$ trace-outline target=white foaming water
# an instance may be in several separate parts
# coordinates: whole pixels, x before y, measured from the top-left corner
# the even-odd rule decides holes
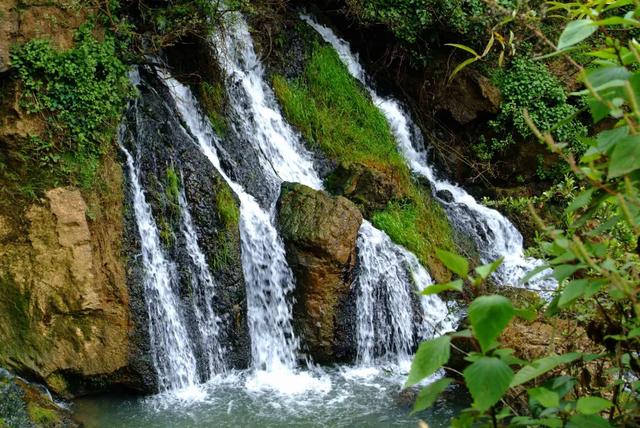
[[[448,309],[442,300],[436,296],[423,296],[420,300],[423,318],[418,333],[419,337],[414,337],[415,327],[411,295],[413,290],[412,278],[419,291],[432,283],[431,277],[414,255],[402,247],[392,243],[388,236],[375,228],[368,222],[364,221],[359,233],[358,241],[360,272],[358,277],[357,324],[358,362],[363,365],[371,365],[377,355],[380,361],[395,363],[401,367],[405,367],[410,364],[413,347],[417,340],[444,333],[453,329],[453,324],[448,318]]]
[[[367,76],[356,54],[352,52],[349,43],[335,35],[331,29],[316,22],[312,17],[302,14],[301,18],[317,31],[325,41],[332,45],[352,76],[361,82],[369,92],[373,101],[384,115],[389,123],[399,148],[413,172],[427,178],[433,187],[434,193],[446,192],[452,197],[450,202],[442,201],[450,220],[455,226],[474,239],[484,264],[501,257],[505,260],[493,277],[502,285],[518,286],[523,275],[544,263],[537,259],[525,257],[522,236],[514,226],[497,211],[481,205],[461,187],[436,177],[433,168],[427,163],[427,153],[420,149],[424,146],[421,133],[397,100],[379,96],[367,81]],[[548,290],[555,288],[556,282],[547,276],[549,272],[542,272],[530,280],[528,286],[533,289]]]
[[[242,120],[242,124],[235,124],[240,135],[257,146],[260,150],[265,171],[274,171],[280,181],[298,182],[319,190],[322,186],[322,182],[315,171],[309,153],[300,142],[296,133],[283,118],[271,89],[266,83],[263,67],[256,54],[247,24],[239,13],[230,17],[229,24],[224,33],[214,35],[213,44],[217,51],[220,63],[230,82],[227,87],[232,109]]]
[[[400,246],[396,245],[382,232],[375,229],[369,222],[363,222],[358,241],[358,251],[361,268],[358,281],[358,335],[359,359],[364,364],[372,363],[375,355],[382,355],[386,360],[408,361],[415,340],[411,297],[414,288],[406,273],[411,263],[406,262],[412,255]],[[237,114],[244,119],[241,131],[243,136],[258,145],[279,179],[305,184],[315,189],[322,189],[322,182],[314,169],[310,154],[302,145],[299,137],[283,119],[271,89],[265,82],[263,67],[255,53],[248,28],[241,16],[237,15],[227,33],[214,39],[222,65],[230,79],[240,84],[228,85],[231,103]],[[424,299],[424,307],[429,313],[425,318],[441,319],[447,311],[439,297]],[[374,320],[378,323],[377,328],[373,328]],[[422,267],[421,271],[428,275]]]
[[[213,307],[216,284],[209,270],[205,257],[200,248],[184,191],[182,188],[178,197],[182,220],[182,232],[186,242],[186,248],[192,262],[191,273],[192,291],[192,302],[197,321],[200,334],[202,352],[206,359],[208,373],[206,375],[207,379],[215,374],[225,371],[224,350],[219,340],[220,326],[222,322]]]
[[[272,222],[272,218],[242,186],[232,181],[222,169],[215,146],[220,143],[208,122],[197,107],[197,102],[188,88],[173,79],[164,72],[160,72],[171,92],[183,120],[202,151],[234,191],[240,200],[240,225],[242,262],[247,291],[249,326],[251,339],[252,365],[255,370],[254,374],[246,379],[247,390],[274,390],[282,394],[296,394],[304,391],[326,389],[328,381],[325,377],[295,370],[299,345],[291,324],[291,306],[286,297],[294,288],[293,276],[286,262],[284,246]]]
[[[163,253],[157,228],[150,207],[146,201],[136,165],[132,156],[125,148],[120,146],[126,158],[133,195],[133,205],[139,233],[144,270],[144,285],[146,306],[149,318],[149,333],[153,360],[158,376],[160,390],[165,391],[188,388],[197,384],[198,380],[196,361],[179,308],[179,299],[173,291],[176,281],[175,270]],[[121,139],[124,132],[121,128]]]

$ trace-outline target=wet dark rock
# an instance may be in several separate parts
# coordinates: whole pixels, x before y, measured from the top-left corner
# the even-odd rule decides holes
[[[0,426],[5,427],[27,428],[34,427],[46,427],[50,428],[65,427],[71,428],[81,426],[73,420],[71,412],[55,403],[47,390],[43,386],[28,382],[0,368]]]
[[[350,332],[355,324],[354,319],[346,315],[355,313],[349,305],[349,299],[356,257],[356,239],[362,220],[362,215],[353,203],[342,197],[333,197],[300,184],[284,183],[278,203],[278,223],[286,246],[287,258],[297,280],[297,287],[295,292],[294,321],[307,352],[319,363],[329,363],[348,358],[354,353],[348,349],[354,347],[353,336]]]
[[[445,202],[450,203],[455,201],[451,192],[447,190],[439,190],[436,194],[436,196]]]
[[[346,165],[341,163],[327,180],[328,187],[332,193],[341,195],[352,201],[361,208],[367,218],[372,212],[383,210],[391,199],[401,194],[401,190],[397,181],[389,175],[365,165],[357,163]]]
[[[203,361],[196,318],[193,308],[192,283],[193,275],[192,262],[186,248],[182,225],[181,210],[175,194],[183,189],[194,225],[199,245],[217,286],[213,308],[223,320],[220,342],[228,351],[224,358],[232,368],[247,367],[250,357],[246,310],[246,294],[240,256],[240,241],[238,223],[230,224],[222,212],[219,195],[222,191],[229,196],[232,209],[238,210],[239,202],[223,178],[199,149],[192,136],[188,134],[179,122],[180,116],[166,87],[152,72],[141,68],[140,96],[126,113],[127,136],[125,144],[140,166],[140,179],[145,190],[146,199],[151,207],[167,257],[175,263],[179,284],[178,293],[182,300],[181,308],[197,360]],[[140,366],[152,368],[148,336],[148,316],[145,304],[143,282],[144,276],[137,228],[129,194],[127,213],[130,243],[128,282],[132,297],[130,305],[133,317],[139,327],[135,329],[139,347],[134,356]],[[203,380],[207,377],[207,370],[203,365],[199,370]]]

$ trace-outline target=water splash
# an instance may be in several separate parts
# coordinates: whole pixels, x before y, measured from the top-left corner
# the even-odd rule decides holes
[[[400,151],[404,156],[413,172],[424,177],[431,183],[435,195],[439,197],[453,225],[473,239],[477,246],[483,263],[488,263],[501,257],[505,258],[503,264],[493,277],[501,284],[514,286],[519,285],[521,278],[528,272],[543,264],[541,260],[525,257],[522,234],[503,216],[497,211],[481,205],[461,187],[437,177],[432,167],[428,164],[426,151],[422,149],[424,145],[422,134],[398,101],[392,98],[379,96],[371,85],[357,55],[352,52],[349,43],[338,37],[331,29],[316,22],[311,16],[302,14],[301,18],[317,31],[325,41],[332,45],[352,76],[361,82],[369,92],[373,101],[384,115],[389,123]],[[539,290],[547,290],[555,288],[555,281],[542,272],[530,280],[528,287]],[[441,196],[445,194],[448,200],[443,200]]]

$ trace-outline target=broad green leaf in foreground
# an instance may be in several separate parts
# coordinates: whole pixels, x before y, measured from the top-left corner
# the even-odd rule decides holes
[[[572,46],[584,40],[596,31],[598,27],[591,19],[580,19],[571,22],[566,26],[559,39],[557,49],[562,50]]]
[[[456,291],[461,292],[463,288],[463,280],[459,279],[449,282],[450,283],[438,284],[432,285],[422,290],[421,294],[426,295],[436,294],[445,291]]]
[[[574,361],[583,355],[580,353],[570,353],[562,355],[547,357],[533,361],[531,364],[524,367],[517,372],[513,379],[510,386],[513,387],[529,381],[551,370],[560,365],[569,363]]]
[[[476,337],[484,353],[490,348],[514,315],[514,309],[510,300],[505,297],[497,295],[491,295],[487,296],[482,296],[474,300],[469,307],[468,315]]]
[[[609,408],[613,405],[610,401],[603,398],[590,396],[591,397],[582,397],[577,400],[576,410],[580,413],[589,415],[598,413]]]
[[[407,380],[405,386],[412,386],[434,373],[444,364],[449,360],[450,352],[450,336],[442,336],[421,343],[413,360],[410,372]]]
[[[613,150],[610,161],[608,175],[610,179],[624,175],[640,168],[640,136],[635,135],[625,137],[619,140]]]
[[[417,412],[423,410],[432,406],[435,402],[438,397],[448,386],[453,380],[445,377],[434,382],[430,384],[421,390],[418,396],[414,405],[413,412]]]
[[[481,411],[485,411],[499,401],[507,390],[514,375],[510,367],[500,359],[493,357],[482,357],[469,366],[464,371],[464,376],[465,382],[474,400],[474,407]]]
[[[444,263],[447,268],[455,273],[462,278],[466,278],[469,269],[468,262],[466,259],[454,253],[444,250],[436,249],[436,254],[439,259]]]
[[[559,395],[555,392],[543,387],[536,388],[528,389],[528,393],[531,398],[538,401],[541,405],[547,408],[552,407],[557,407],[559,404]]]

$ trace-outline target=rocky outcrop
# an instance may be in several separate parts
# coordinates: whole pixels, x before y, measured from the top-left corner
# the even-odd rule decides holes
[[[0,427],[40,427],[44,428],[73,427],[80,426],[73,419],[70,411],[55,403],[46,389],[40,385],[28,383],[23,379],[12,375],[0,368]]]
[[[343,197],[332,197],[321,191],[316,191],[301,184],[283,183],[278,204],[278,223],[285,241],[288,260],[297,280],[295,295],[294,316],[298,333],[309,353],[317,362],[324,363],[347,359],[351,356],[353,341],[351,337],[353,325],[349,315],[349,297],[355,261],[356,239],[362,220],[362,216],[355,205]]]
[[[348,165],[342,164],[338,165],[327,181],[328,186],[331,192],[343,196],[357,204],[362,210],[365,216],[369,216],[372,212],[383,210],[391,199],[399,197],[402,193],[402,191],[399,181],[390,174],[386,174],[382,172],[363,164],[357,163],[352,163]]]
[[[0,343],[0,365],[47,383],[52,390],[63,395],[72,395],[96,389],[105,381],[125,384],[134,388],[139,387],[139,380],[127,370],[129,359],[129,333],[131,322],[128,309],[129,299],[121,253],[122,221],[122,181],[121,170],[111,157],[107,156],[101,169],[102,188],[85,198],[78,189],[70,187],[51,189],[41,202],[32,204],[25,212],[26,224],[20,224],[8,216],[0,216]]]
[[[36,38],[48,39],[58,49],[67,49],[72,46],[74,39],[74,32],[85,21],[87,16],[90,12],[90,8],[84,7],[75,7],[71,2],[27,0],[3,0],[0,4],[0,72],[6,71],[10,65],[10,48],[15,44],[24,42]]]

